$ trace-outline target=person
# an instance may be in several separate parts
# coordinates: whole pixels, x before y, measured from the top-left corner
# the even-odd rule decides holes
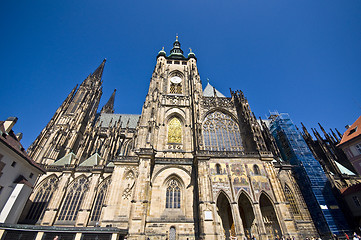
[[[356,233],[357,232],[354,232],[353,239],[354,240],[359,240],[359,238]]]
[[[59,236],[57,236],[59,235],[55,236],[53,240],[59,240]]]

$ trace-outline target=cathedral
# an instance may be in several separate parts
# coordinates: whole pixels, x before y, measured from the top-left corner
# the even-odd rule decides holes
[[[37,239],[53,239],[57,236],[61,239],[139,239],[143,240],[246,239],[256,238],[262,240],[285,237],[301,239],[318,235],[299,188],[291,172],[291,166],[281,161],[274,139],[265,125],[255,117],[244,94],[240,91],[231,91],[228,98],[208,83],[204,89],[198,72],[196,55],[192,51],[185,57],[177,36],[169,55],[162,49],[157,55],[155,67],[150,79],[149,90],[140,115],[114,113],[115,90],[105,105],[98,109],[102,91],[102,75],[106,60],[79,85],[72,90],[28,150],[29,156],[46,169],[46,173],[39,178],[19,222],[33,227]]]

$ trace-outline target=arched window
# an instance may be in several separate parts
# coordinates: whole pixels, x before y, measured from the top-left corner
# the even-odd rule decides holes
[[[298,208],[293,194],[291,190],[287,184],[286,183],[284,189],[286,200],[289,202],[292,214],[296,217],[300,217],[300,213]]]
[[[182,143],[182,125],[180,119],[176,117],[174,117],[169,121],[168,126],[168,143]]]
[[[171,227],[169,231],[169,240],[176,240],[176,231],[175,227]]]
[[[167,188],[166,195],[166,208],[180,208],[180,204],[181,194],[179,184],[175,179],[172,179],[169,183]]]
[[[240,133],[239,127],[237,123],[228,115],[218,111],[211,113],[205,118],[203,125],[203,135],[205,150],[218,151],[242,151],[243,149]]]
[[[76,180],[75,181],[70,187],[68,191],[58,218],[58,220],[63,221],[74,221],[76,218],[82,202],[84,195],[84,194],[88,189],[88,180],[84,177],[83,177]]]
[[[218,174],[222,174],[222,172],[220,164],[216,164],[216,173]]]
[[[254,175],[260,175],[260,171],[259,167],[255,164],[253,167]]]
[[[38,189],[32,204],[26,218],[27,221],[36,222],[42,219],[45,210],[58,184],[58,180],[56,176],[52,176],[50,177],[44,181]]]
[[[108,186],[110,182],[110,179],[107,179],[101,186],[98,191],[92,213],[90,221],[98,221],[100,217],[102,208],[103,206],[107,191]]]

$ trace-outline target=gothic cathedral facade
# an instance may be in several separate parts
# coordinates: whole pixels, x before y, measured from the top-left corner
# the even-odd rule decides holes
[[[177,37],[169,56],[163,49],[159,52],[141,115],[117,114],[113,111],[115,91],[101,111],[97,112],[102,90],[102,77],[105,61],[78,86],[74,88],[28,150],[31,157],[45,168],[47,173],[39,178],[22,216],[21,223],[45,226],[65,226],[69,228],[108,227],[119,229],[118,239],[164,239],[175,240],[248,238],[255,237],[262,240],[279,238],[283,236],[299,239],[317,235],[308,210],[289,166],[277,158],[277,148],[265,124],[261,124],[251,111],[247,100],[241,91],[231,91],[231,97],[226,97],[208,83],[204,91],[197,68],[197,57],[191,52],[185,58]]]

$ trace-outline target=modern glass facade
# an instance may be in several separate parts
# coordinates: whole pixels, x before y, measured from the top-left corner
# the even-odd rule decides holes
[[[344,235],[344,233],[349,231],[349,228],[334,196],[332,192],[330,183],[319,162],[314,157],[300,133],[291,120],[288,114],[278,114],[272,116],[272,120],[270,125],[270,129],[282,154],[282,158],[293,166],[293,172],[301,190],[303,196],[310,211],[311,216],[318,231],[321,236]]]

